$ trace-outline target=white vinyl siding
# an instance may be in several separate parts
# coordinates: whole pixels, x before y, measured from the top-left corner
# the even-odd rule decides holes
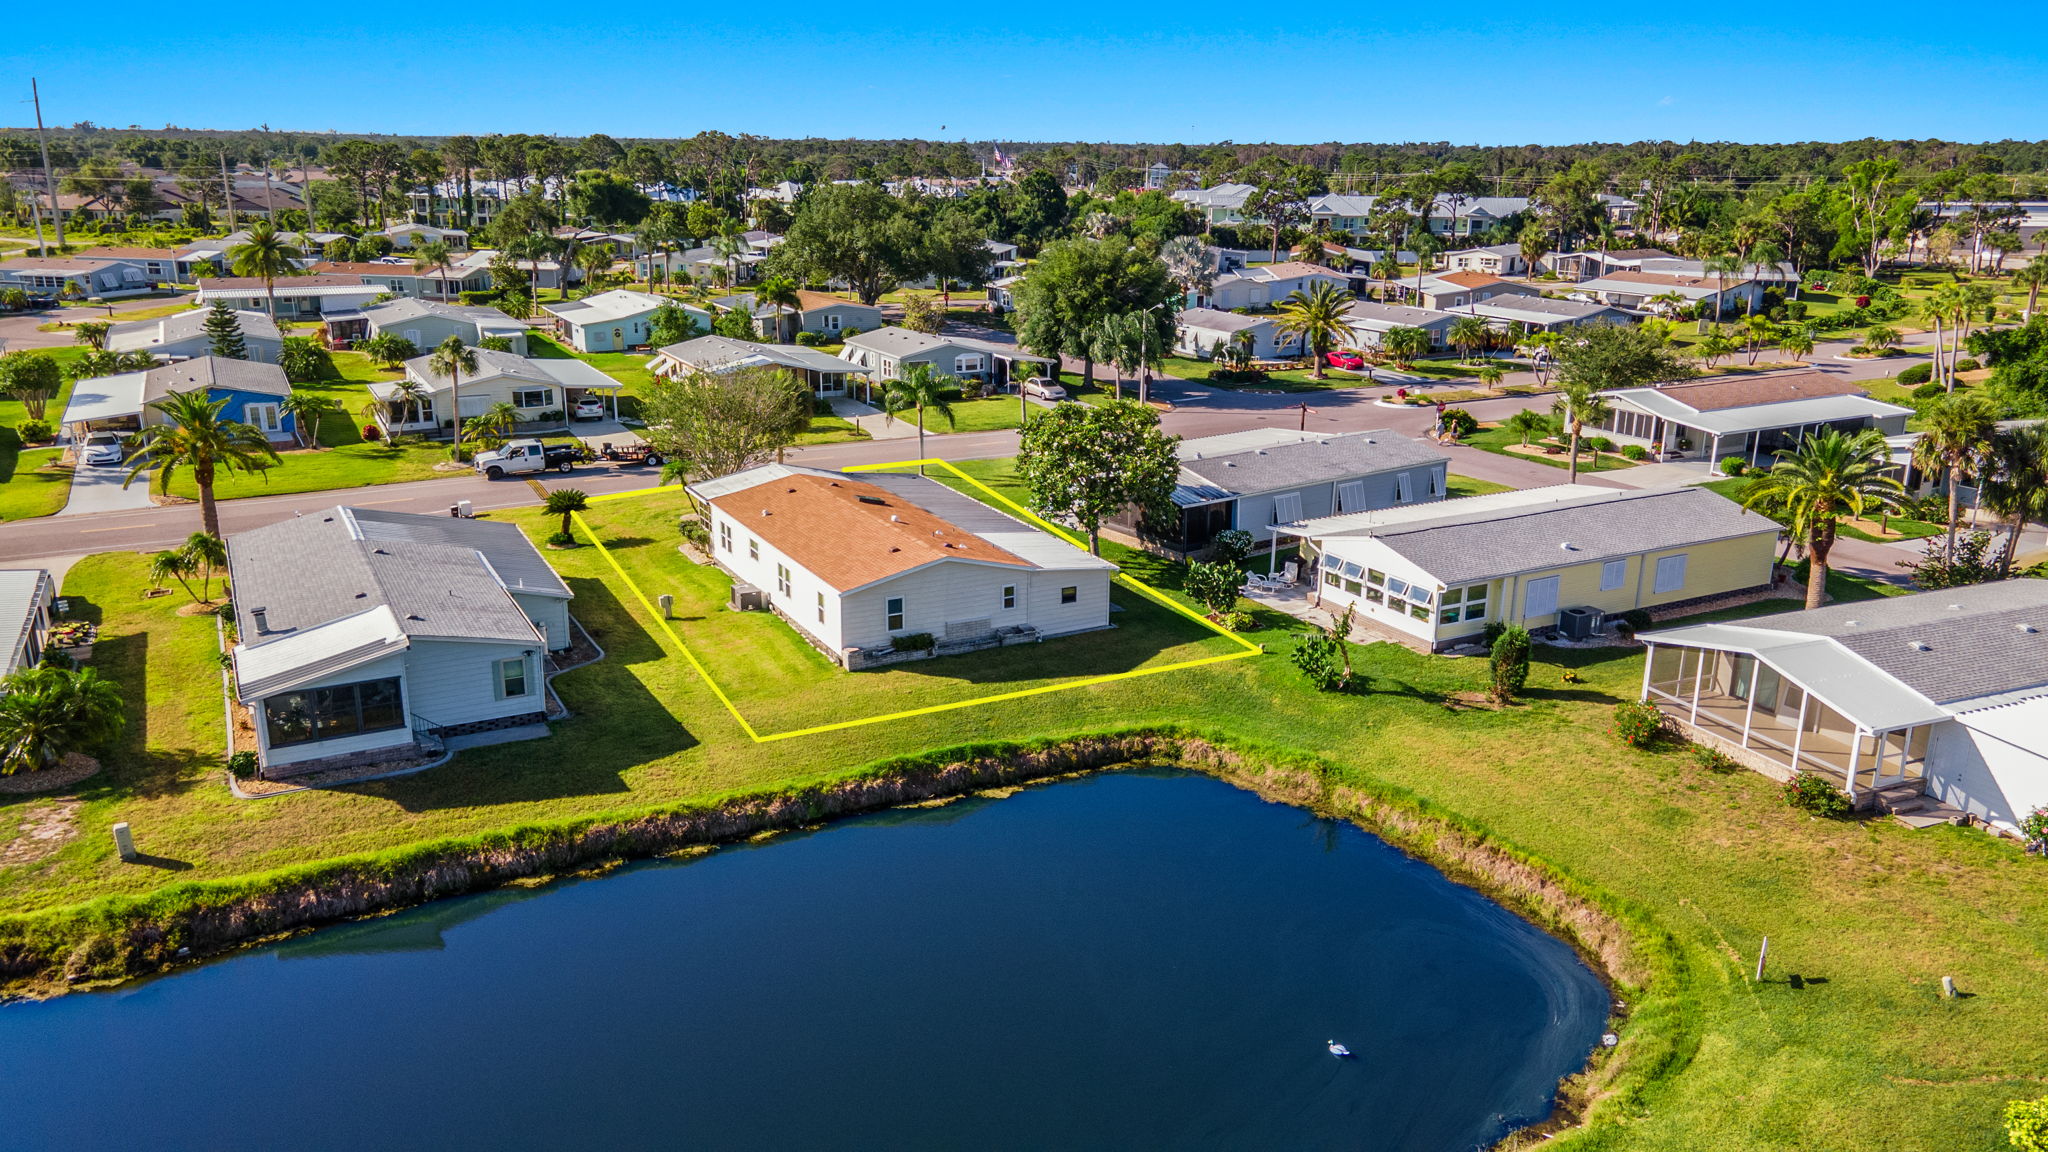
[[[565,599],[524,594],[513,592],[513,599],[535,625],[545,633],[547,647],[550,651],[565,649],[571,645],[571,632],[569,620],[569,603]]]
[[[524,697],[500,698],[495,668],[497,661],[523,657],[526,650],[538,648],[538,642],[528,645],[416,639],[407,655],[409,706],[416,717],[434,726],[450,726],[542,711],[538,666],[530,663],[529,690]]]
[[[1656,562],[1653,589],[1654,594],[1662,594],[1682,589],[1686,582],[1687,554],[1683,553],[1659,558]]]

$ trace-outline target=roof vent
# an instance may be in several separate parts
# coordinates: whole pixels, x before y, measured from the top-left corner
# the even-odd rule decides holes
[[[415,613],[408,613],[405,619],[409,621],[425,622],[423,617]]]
[[[770,516],[772,513],[766,509],[761,510],[761,516],[766,517]]]
[[[1862,625],[1862,621],[1858,619],[1851,619],[1844,622],[1847,627],[1858,627]]]
[[[902,523],[902,518],[897,514],[892,513],[889,520],[893,523]]]
[[[1945,606],[1947,611],[1961,611],[1964,607],[1960,604],[1952,603]]]
[[[1924,642],[1920,641],[1910,641],[1909,646],[1914,650],[1920,652],[1926,652],[1931,651],[1931,646]]]
[[[1229,468],[1233,468],[1237,466],[1235,461],[1231,461],[1225,460],[1225,466]]]
[[[2035,625],[2022,622],[2016,626],[2022,633],[2031,634],[2036,634],[2039,630]]]
[[[268,632],[267,613],[267,607],[252,608],[252,616],[258,634]]]
[[[887,501],[882,498],[870,495],[859,495],[856,499],[865,504],[887,506]]]
[[[901,551],[900,547],[892,546],[887,550],[891,553],[897,553]]]

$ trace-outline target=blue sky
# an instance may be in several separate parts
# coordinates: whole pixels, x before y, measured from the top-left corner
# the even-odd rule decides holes
[[[868,6],[525,3],[288,5],[228,29],[200,9],[112,0],[85,22],[62,6],[30,5],[0,47],[0,89],[27,98],[28,76],[38,76],[54,123],[424,133],[527,131],[570,135],[685,136],[706,128],[763,135],[1028,140],[1551,143],[1652,138],[1759,141],[1939,137],[1970,142],[2048,132],[2048,40],[1997,20],[1922,40],[1926,8],[1887,0],[1783,6],[1798,24],[1757,27],[1771,7],[1713,6],[1732,13],[1558,5],[1262,5],[1247,3],[895,3]],[[28,124],[29,109],[5,98],[0,123]]]

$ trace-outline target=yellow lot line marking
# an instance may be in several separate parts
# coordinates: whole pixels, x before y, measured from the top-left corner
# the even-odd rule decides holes
[[[575,522],[638,601],[753,742],[763,743],[848,729],[1217,664],[1262,654],[1261,647],[1227,630],[1126,573],[1118,572],[1116,580],[1232,642],[1239,651],[1143,669],[1088,677],[1070,681],[764,735],[754,727],[675,629],[606,547],[580,513],[571,514]],[[943,460],[929,459],[847,467],[846,472],[925,466],[940,466],[1023,518],[1077,547],[1086,546],[1065,530],[1041,518]],[[590,497],[591,502],[633,498],[682,489],[681,483]]]

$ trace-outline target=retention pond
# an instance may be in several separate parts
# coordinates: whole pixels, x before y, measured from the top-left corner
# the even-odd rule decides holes
[[[0,1007],[0,1147],[77,1149],[650,1148],[1368,1148],[1390,1152],[1465,1152],[1546,1116],[1559,1079],[1583,1066],[1611,1007],[1604,985],[1567,945],[1356,828],[1276,805],[1205,776],[1164,770],[1114,772],[936,808],[892,811],[685,860],[637,864],[595,879],[485,894],[331,929],[118,989]],[[1339,1061],[1324,1048],[1334,1038],[1356,1055]]]

